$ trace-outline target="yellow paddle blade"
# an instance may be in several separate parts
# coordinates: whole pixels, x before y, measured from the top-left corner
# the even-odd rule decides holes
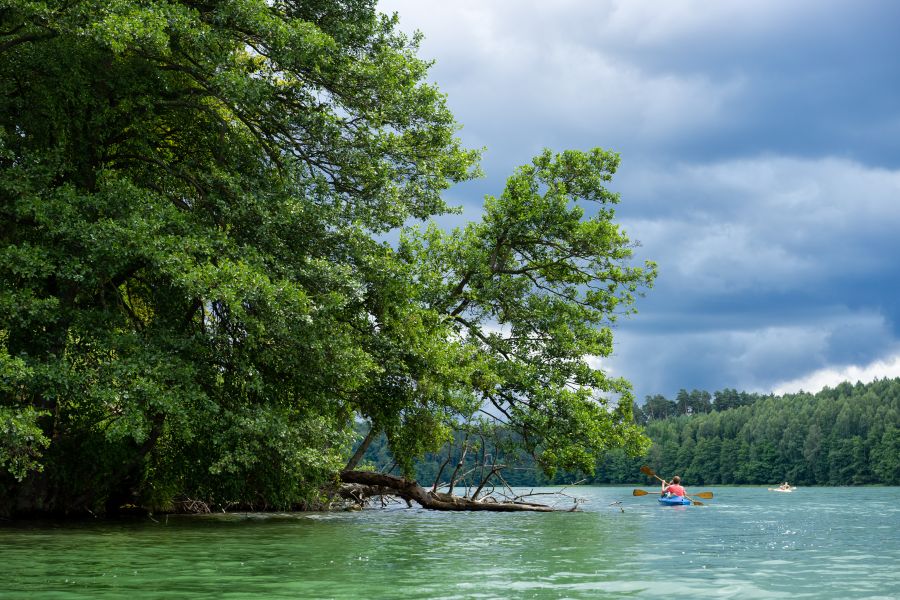
[[[634,489],[633,492],[633,496],[642,496],[647,495],[651,492],[648,492],[644,490],[638,489]]]
[[[640,468],[640,471],[646,475],[657,479],[660,481],[665,481],[657,475],[650,467],[645,465]]]
[[[701,492],[697,494],[695,494],[695,496],[706,499],[712,499],[714,496],[712,492]]]

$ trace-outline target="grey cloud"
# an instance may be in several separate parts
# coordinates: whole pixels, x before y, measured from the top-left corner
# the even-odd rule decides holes
[[[485,179],[450,189],[447,199],[465,210],[442,221],[448,227],[479,216],[483,195],[501,193],[506,176],[541,150],[601,146],[621,152],[624,161],[612,187],[623,195],[617,214],[631,237],[641,242],[636,257],[660,262],[657,286],[638,302],[639,315],[618,325],[616,356],[604,362],[617,373],[627,374],[644,393],[674,393],[680,387],[771,389],[773,385],[836,365],[865,364],[896,351],[900,341],[900,248],[894,236],[900,224],[900,74],[895,61],[900,52],[900,4],[886,1],[744,1],[640,3],[628,0],[539,2],[462,0],[452,3],[405,1],[381,2],[380,7],[401,12],[401,27],[424,31],[423,55],[437,59],[432,74],[464,128],[459,135],[470,147],[486,146]]]
[[[898,351],[896,339],[882,316],[870,313],[851,313],[843,310],[825,319],[800,321],[791,325],[738,328],[740,323],[734,319],[720,329],[647,334],[624,331],[617,332],[617,354],[604,362],[617,374],[624,376],[632,382],[638,399],[660,392],[671,399],[680,388],[714,390],[734,388],[765,393],[772,391],[775,384],[834,365],[866,365]]]

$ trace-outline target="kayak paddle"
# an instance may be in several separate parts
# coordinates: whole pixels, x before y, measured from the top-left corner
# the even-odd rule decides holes
[[[657,475],[650,467],[645,465],[640,468],[641,472],[651,477],[654,477],[662,482],[666,482],[662,478]]]
[[[638,489],[633,489],[633,496],[642,496],[650,494],[659,494],[662,492],[656,491],[649,491]],[[696,497],[707,499],[712,499],[714,496],[713,492],[706,491],[695,494]]]

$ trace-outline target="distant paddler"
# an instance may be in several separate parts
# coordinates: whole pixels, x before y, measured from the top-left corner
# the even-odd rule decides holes
[[[781,484],[778,488],[768,488],[769,491],[784,492],[793,492],[796,488],[791,486],[787,481]]]

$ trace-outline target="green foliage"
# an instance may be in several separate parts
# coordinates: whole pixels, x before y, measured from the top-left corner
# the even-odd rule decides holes
[[[900,485],[900,427],[893,423],[888,425],[880,439],[875,434],[871,448],[872,470],[879,479],[888,485]]]
[[[217,3],[118,0],[114,2],[4,1],[0,14],[0,335],[3,468],[23,485],[2,479],[5,504],[52,511],[93,510],[139,501],[166,505],[175,493],[229,502],[286,507],[308,498],[339,469],[348,447],[351,417],[375,382],[407,367],[390,365],[389,350],[423,337],[430,346],[417,370],[427,370],[433,330],[407,305],[410,291],[391,249],[372,238],[409,220],[446,211],[440,192],[474,174],[477,155],[458,146],[455,122],[436,89],[425,81],[428,65],[416,57],[417,41],[394,31],[395,20],[378,15],[372,3],[232,1]],[[384,335],[374,335],[370,317],[380,303],[393,312]],[[398,363],[419,357],[411,350]]]
[[[900,425],[900,379],[854,385],[845,383],[814,395],[799,393],[780,397],[747,395],[730,390],[716,393],[712,413],[688,414],[647,421],[646,433],[654,442],[645,460],[659,473],[682,474],[690,484],[764,484],[787,480],[798,485],[853,485],[878,483],[896,486],[898,479],[898,429]],[[651,414],[649,407],[644,406],[644,414]]]
[[[568,151],[555,155],[548,150],[514,173],[500,198],[487,197],[482,221],[448,233],[432,226],[424,230],[408,230],[400,242],[399,255],[411,264],[425,305],[439,315],[449,332],[459,364],[467,366],[461,386],[476,397],[471,407],[487,406],[487,413],[518,435],[527,451],[533,453],[549,475],[555,468],[592,470],[596,458],[609,448],[624,447],[638,454],[647,442],[632,421],[630,384],[590,367],[589,358],[608,356],[612,350],[611,324],[622,314],[632,313],[636,294],[652,284],[656,271],[652,262],[640,268],[627,264],[632,255],[629,239],[613,221],[616,196],[604,188],[618,165],[618,155],[599,149],[588,152]],[[586,207],[594,212],[586,218]]]
[[[559,468],[588,468],[610,447],[640,452],[647,442],[632,422],[630,385],[590,366],[612,351],[611,325],[653,281],[655,266],[631,267],[631,242],[612,220],[617,196],[605,190],[619,157],[605,151],[544,153],[514,174],[501,197],[487,199],[483,221],[454,232],[407,229],[397,249],[379,239],[409,222],[448,211],[441,194],[451,184],[477,175],[477,153],[462,148],[442,93],[426,82],[428,64],[417,57],[418,41],[395,31],[396,19],[377,14],[373,2],[231,0],[214,3],[124,0],[79,2],[6,0],[0,8],[0,428],[0,502],[6,511],[103,511],[128,503],[167,508],[184,495],[224,506],[285,507],[308,505],[338,472],[348,453],[353,425],[360,416],[384,433],[400,467],[410,474],[416,457],[439,448],[457,431],[490,431],[477,416],[482,409],[511,429],[502,445],[534,453],[548,474]]]
[[[588,482],[600,484],[631,484],[644,481],[639,468],[647,463],[661,474],[680,474],[690,486],[721,484],[774,484],[785,480],[798,485],[900,485],[900,379],[853,385],[846,384],[811,395],[802,393],[773,397],[726,390],[714,393],[712,397],[738,399],[733,408],[715,409],[711,412],[651,419],[645,429],[653,445],[643,454],[631,455],[623,448],[610,448],[598,460]],[[503,476],[511,483],[528,486],[571,482],[584,479],[581,472],[560,470],[548,478],[531,456],[511,449],[496,451],[499,432],[482,444],[489,449],[488,464],[506,464]],[[457,461],[463,438],[457,435],[452,448],[447,447],[416,462],[416,474],[422,482],[431,484],[449,451]],[[387,469],[394,460],[385,446],[367,456],[377,468]],[[636,404],[635,421],[642,414],[655,414],[646,404],[667,402],[673,409],[677,403],[655,395],[642,407]],[[467,455],[465,470],[477,475],[479,466],[485,462],[478,453]],[[710,394],[691,392],[691,396],[704,397]]]
[[[50,442],[37,422],[38,418],[48,414],[44,412],[37,411],[32,407],[28,406],[17,410],[0,407],[0,423],[2,427],[0,431],[0,468],[4,469],[17,480],[21,482],[29,471],[42,470],[41,457],[41,450],[46,448]]]
[[[51,443],[37,421],[41,418],[48,416],[48,412],[36,410],[33,406],[14,403],[10,405],[0,405],[0,470],[5,470],[20,483],[30,471],[42,471],[41,459],[43,450]],[[26,387],[32,371],[21,358],[11,357],[4,347],[0,346],[0,394],[9,397],[15,397],[16,392]],[[0,342],[4,341],[5,336],[0,331]]]

